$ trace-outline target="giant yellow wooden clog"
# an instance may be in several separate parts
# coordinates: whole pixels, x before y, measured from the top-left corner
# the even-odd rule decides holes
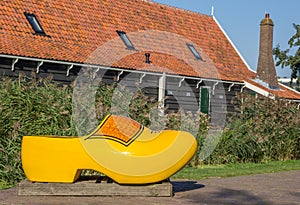
[[[27,178],[31,181],[38,182],[62,182],[71,183],[76,181],[80,175],[81,171],[85,169],[91,169],[103,173],[117,182],[121,184],[142,184],[158,182],[168,178],[186,165],[193,156],[196,150],[197,144],[194,136],[187,132],[179,131],[166,130],[155,133],[133,120],[126,117],[113,115],[108,115],[90,135],[79,137],[45,136],[24,136],[22,142],[22,165]]]

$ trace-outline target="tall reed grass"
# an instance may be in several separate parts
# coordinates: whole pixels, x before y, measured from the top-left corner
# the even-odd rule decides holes
[[[14,80],[7,78],[2,78],[0,84],[0,168],[0,180],[4,180],[8,182],[13,182],[21,180],[24,176],[21,166],[21,159],[20,152],[22,136],[29,135],[71,135],[75,134],[71,117],[70,119],[71,109],[71,89],[66,86],[62,86],[52,82],[51,79],[42,79],[38,80],[34,78],[30,79],[20,76],[19,78]]]
[[[206,163],[217,164],[224,163],[247,162],[263,162],[281,160],[296,160],[300,159],[300,111],[297,104],[286,100],[278,99],[274,100],[266,97],[257,97],[247,94],[239,94],[236,99],[238,105],[236,114],[230,119],[227,127],[224,131],[219,143],[213,154],[206,160]]]

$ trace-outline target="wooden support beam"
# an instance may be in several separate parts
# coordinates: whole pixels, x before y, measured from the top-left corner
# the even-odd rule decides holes
[[[159,89],[158,96],[159,108],[161,111],[163,115],[164,112],[165,103],[164,100],[165,102],[165,98],[166,82],[166,76],[164,72],[163,74],[159,79]]]
[[[169,197],[173,196],[173,188],[171,182],[167,181],[162,182],[154,184],[140,185],[120,185],[115,183],[108,179],[103,178],[105,179],[86,178],[88,179],[78,181],[74,183],[33,183],[27,180],[22,181],[18,186],[18,195],[23,196],[138,196],[161,197]]]

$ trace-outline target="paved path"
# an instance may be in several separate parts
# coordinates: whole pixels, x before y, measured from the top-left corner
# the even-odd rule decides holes
[[[26,205],[48,205],[63,204],[82,205],[93,204],[109,205],[113,204],[124,205],[144,205],[186,205],[190,204],[205,205],[219,205],[217,204],[232,205],[300,205],[300,170],[295,171],[255,175],[226,178],[216,178],[196,181],[184,180],[173,181],[173,185],[175,194],[174,197],[59,197],[27,196],[17,196],[17,190],[16,188],[0,191],[0,204],[15,205],[23,204]]]

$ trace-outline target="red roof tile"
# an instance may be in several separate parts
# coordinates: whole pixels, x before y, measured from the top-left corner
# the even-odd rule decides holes
[[[140,0],[59,0],[47,1],[33,0],[29,1],[17,0],[1,0],[0,5],[0,53],[13,55],[82,63],[90,63],[99,65],[114,66],[129,69],[145,70],[155,72],[169,72],[174,74],[241,82],[245,80],[255,78],[255,73],[249,70],[212,16],[204,15],[151,2]],[[24,12],[34,13],[41,24],[47,36],[35,35],[30,25],[24,16]],[[126,31],[136,50],[128,50],[117,34],[116,30]],[[193,44],[200,54],[204,61],[196,59],[187,47],[186,43]],[[151,53],[152,65],[144,66],[145,52]],[[290,98],[292,96],[300,100],[300,96],[284,94],[282,97]]]

